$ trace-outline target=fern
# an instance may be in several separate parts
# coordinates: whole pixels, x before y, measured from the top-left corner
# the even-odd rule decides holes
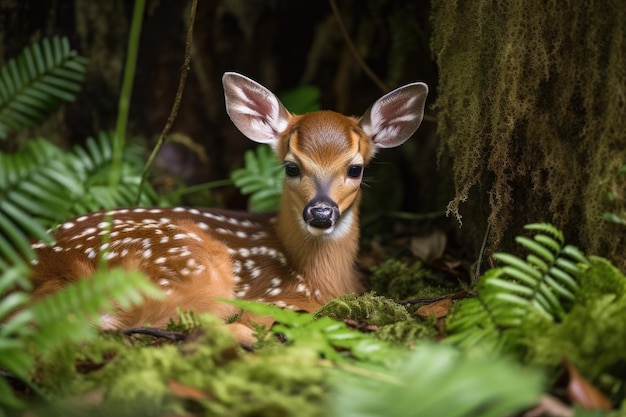
[[[161,300],[164,294],[138,271],[127,271],[120,269],[103,270],[98,271],[89,279],[82,279],[71,285],[34,303],[26,313],[31,316],[37,328],[32,338],[32,343],[42,352],[54,349],[65,343],[75,343],[93,339],[97,334],[97,329],[93,324],[98,322],[98,318],[104,313],[110,312],[117,308],[127,310],[141,303],[144,296]]]
[[[231,179],[244,195],[250,194],[249,206],[252,211],[263,212],[274,211],[278,208],[282,191],[282,182],[284,177],[284,173],[282,167],[278,162],[273,152],[269,146],[258,146],[255,151],[247,151],[244,156],[245,163],[245,167],[232,172]]]
[[[24,49],[19,56],[11,60],[0,69],[0,138],[4,139],[10,131],[14,131],[20,128],[33,126],[40,122],[55,108],[63,101],[68,102],[73,100],[76,94],[80,89],[85,75],[86,59],[78,55],[76,51],[71,49],[67,38],[55,37],[51,39],[45,39],[40,43]]]
[[[237,306],[258,316],[272,316],[278,323],[271,327],[272,332],[282,334],[290,344],[301,346],[316,350],[318,354],[337,362],[343,362],[353,359],[357,359],[363,362],[382,363],[388,363],[395,360],[393,353],[394,349],[387,343],[355,330],[350,329],[346,323],[327,317],[317,317],[313,314],[292,311],[264,303],[241,300],[221,300]]]
[[[132,145],[127,148],[122,166],[122,179],[116,188],[111,188],[108,181],[112,162],[112,138],[108,132],[100,132],[97,139],[88,138],[83,147],[75,147],[71,152],[65,151],[41,139],[28,142],[24,149],[14,154],[0,154],[0,271],[26,260],[35,258],[28,241],[29,237],[48,243],[52,241],[46,230],[64,220],[79,214],[100,209],[133,204],[140,179],[140,169],[142,165],[141,148]],[[147,192],[142,194],[141,204],[149,205],[156,201],[155,192],[147,186]]]
[[[37,355],[46,354],[66,344],[79,343],[93,340],[99,332],[93,325],[102,314],[118,308],[127,310],[141,303],[144,297],[157,298],[163,297],[163,293],[140,273],[136,271],[124,271],[120,269],[98,271],[89,279],[80,280],[55,293],[35,302],[30,302],[29,294],[30,282],[27,278],[28,274],[24,267],[15,267],[0,275],[0,356],[0,368],[10,372],[28,384]],[[0,412],[3,406],[17,408],[23,404],[13,394],[5,379],[0,377]],[[32,390],[37,390],[36,386],[31,386]],[[39,354],[33,355],[33,351]]]
[[[345,417],[375,417],[379,416],[396,417],[426,416],[467,417],[497,417],[514,415],[535,403],[541,395],[543,378],[536,370],[524,369],[508,361],[497,358],[474,358],[463,355],[449,346],[426,343],[418,346],[411,352],[397,352],[399,359],[396,364],[388,368],[350,369],[338,372],[333,381],[331,415]]]
[[[495,253],[493,257],[505,265],[489,270],[481,278],[477,285],[477,297],[460,302],[448,322],[447,329],[450,335],[445,342],[469,347],[481,345],[488,349],[499,351],[515,337],[514,329],[518,328],[527,319],[538,316],[545,320],[558,321],[568,310],[570,305],[575,299],[578,286],[576,278],[583,270],[581,265],[588,265],[589,261],[575,246],[565,245],[562,233],[552,225],[542,223],[526,225],[525,229],[536,232],[532,239],[521,235],[515,241],[530,252],[524,260],[511,254]]]

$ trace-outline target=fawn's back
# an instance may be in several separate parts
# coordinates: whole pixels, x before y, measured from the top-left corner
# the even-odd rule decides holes
[[[228,114],[239,130],[251,140],[271,145],[285,169],[284,189],[278,214],[271,216],[214,209],[176,208],[125,208],[88,214],[67,221],[55,231],[55,244],[50,247],[38,242],[33,245],[38,254],[38,261],[33,267],[34,297],[41,297],[94,273],[102,257],[108,266],[141,270],[167,294],[164,300],[147,299],[141,306],[101,317],[100,326],[104,328],[125,328],[143,325],[164,326],[177,314],[177,308],[199,312],[210,311],[225,319],[236,312],[233,306],[220,302],[215,298],[235,298],[262,301],[297,310],[313,311],[328,301],[343,294],[362,291],[362,284],[355,266],[359,235],[359,208],[363,168],[380,148],[398,146],[410,137],[421,124],[427,88],[423,83],[409,84],[383,96],[359,119],[328,111],[320,111],[297,116],[289,113],[272,92],[250,79],[235,73],[225,73],[223,80]],[[249,327],[235,324],[230,327],[241,341],[252,341]]]

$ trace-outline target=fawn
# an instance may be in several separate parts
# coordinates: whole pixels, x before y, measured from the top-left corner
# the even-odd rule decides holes
[[[224,320],[237,312],[237,308],[215,298],[256,300],[298,310],[313,311],[333,298],[362,290],[361,278],[355,266],[359,240],[359,207],[363,169],[378,149],[399,146],[411,136],[421,124],[428,87],[423,83],[408,84],[385,95],[374,103],[361,118],[350,117],[331,111],[317,111],[302,115],[292,115],[272,92],[249,78],[230,71],[222,76],[227,113],[236,127],[250,140],[271,145],[285,168],[284,187],[279,210],[275,216],[212,209],[178,208],[124,208],[83,215],[61,224],[55,232],[55,245],[48,246],[40,242],[32,245],[39,257],[33,266],[34,297],[40,297],[57,290],[69,283],[93,274],[102,255],[109,266],[141,270],[167,294],[163,300],[146,299],[142,306],[101,316],[99,326],[104,329],[120,329],[145,325],[163,327],[177,315],[177,307],[198,312],[212,311]],[[228,326],[241,343],[253,342],[250,320],[264,321],[244,314],[239,321]]]

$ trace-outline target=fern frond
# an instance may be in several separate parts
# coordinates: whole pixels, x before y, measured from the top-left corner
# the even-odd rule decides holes
[[[18,317],[14,316],[19,310],[25,306],[29,298],[30,283],[27,271],[22,267],[14,267],[0,274],[0,324],[0,369],[6,370],[26,380],[33,365],[32,357],[27,352],[24,336],[30,332],[28,324]],[[14,395],[4,378],[0,378],[0,410],[5,407],[18,407],[21,403]]]
[[[460,302],[449,319],[447,329],[451,335],[446,342],[469,347],[483,340],[488,340],[486,347],[498,351],[508,342],[509,330],[519,327],[524,321],[534,317],[540,317],[544,320],[555,321],[559,320],[566,314],[575,298],[579,287],[577,277],[589,262],[581,251],[573,246],[565,244],[562,232],[550,224],[539,223],[527,225],[526,229],[535,232],[532,238],[521,236],[516,238],[516,242],[529,251],[525,259],[506,253],[497,253],[492,256],[504,266],[489,270],[480,279],[477,285],[477,298]]]
[[[495,417],[513,415],[536,402],[542,391],[543,376],[535,370],[524,369],[513,363],[495,357],[479,358],[463,355],[449,346],[429,344],[421,344],[408,354],[400,353],[400,359],[393,366],[382,369],[377,368],[369,370],[359,369],[352,373],[350,369],[340,369],[333,380],[332,401],[332,416],[350,417],[375,416],[402,417],[406,416]]]
[[[112,161],[112,138],[108,132],[100,132],[97,139],[89,138],[83,147],[76,147],[69,153],[41,139],[30,141],[24,149],[10,155],[0,153],[0,271],[25,260],[30,261],[34,256],[29,243],[29,237],[50,244],[52,240],[46,230],[66,219],[80,214],[105,208],[133,205],[140,178],[142,162],[141,148],[129,144],[122,167],[122,178],[117,187],[110,187],[109,178]],[[156,199],[154,190],[147,185],[140,204],[151,205]]]
[[[68,102],[73,100],[80,89],[85,76],[86,60],[71,49],[67,38],[54,37],[28,47],[17,57],[11,60],[0,69],[0,139],[5,138],[9,132],[25,127],[34,126],[40,122],[63,101]]]
[[[278,162],[273,152],[269,146],[258,146],[255,151],[247,151],[244,155],[245,167],[236,170],[231,174],[231,178],[234,183],[240,190],[242,194],[251,194],[249,204],[251,211],[263,212],[274,211],[278,208],[282,191],[282,183],[284,176],[283,168]]]
[[[37,329],[32,339],[33,343],[42,351],[54,349],[68,342],[72,343],[81,342],[92,339],[97,333],[97,323],[101,315],[119,308],[123,310],[127,310],[141,303],[144,297],[160,299],[164,294],[138,271],[127,271],[120,269],[107,270],[103,269],[98,271],[89,279],[82,279],[53,294],[43,298],[32,305],[30,311]]]

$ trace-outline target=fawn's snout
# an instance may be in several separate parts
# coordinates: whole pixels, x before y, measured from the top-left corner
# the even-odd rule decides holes
[[[332,200],[326,198],[312,199],[305,207],[303,214],[303,219],[309,232],[314,235],[327,234],[332,232],[341,214],[338,205]]]

